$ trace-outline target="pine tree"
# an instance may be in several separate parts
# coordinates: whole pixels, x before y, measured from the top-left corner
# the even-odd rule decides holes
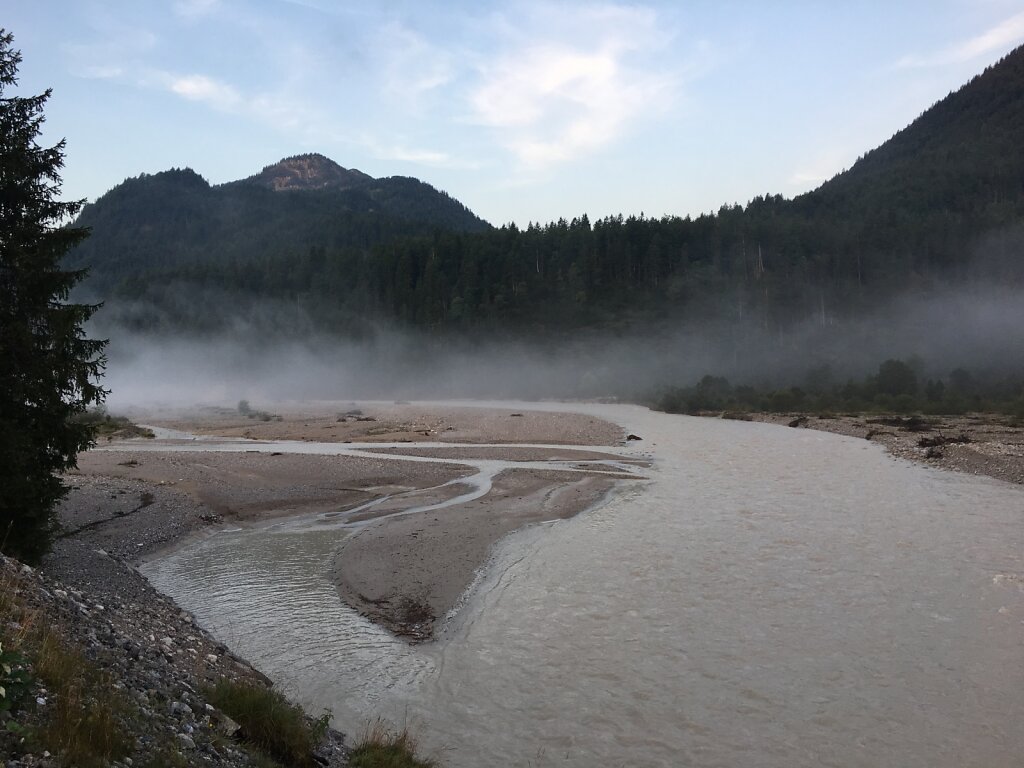
[[[46,149],[37,143],[49,90],[35,97],[9,97],[7,92],[16,84],[21,55],[11,47],[13,36],[0,28],[0,550],[28,562],[38,562],[48,549],[55,529],[55,506],[67,492],[60,473],[75,466],[77,453],[92,444],[92,428],[73,419],[106,396],[97,381],[104,367],[104,342],[86,338],[82,325],[98,307],[68,302],[70,290],[85,273],[60,269],[60,260],[67,251],[87,235],[87,230],[64,226],[79,210],[82,203],[59,201],[65,142]]]

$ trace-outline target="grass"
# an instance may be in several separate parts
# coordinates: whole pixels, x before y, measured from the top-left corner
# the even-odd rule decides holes
[[[313,753],[328,727],[329,713],[310,723],[301,707],[290,703],[281,693],[254,683],[241,683],[223,679],[205,692],[210,702],[242,726],[240,736],[246,741],[285,765],[303,768],[316,765]]]
[[[113,687],[110,677],[90,662],[59,634],[59,630],[43,621],[37,612],[26,607],[17,597],[17,577],[8,572],[0,581],[0,640],[6,648],[16,651],[24,661],[24,668],[31,681],[39,681],[47,686],[46,704],[38,706],[34,713],[12,712],[18,721],[28,719],[33,725],[22,727],[35,750],[46,749],[57,756],[58,765],[82,768],[99,768],[130,755],[134,740],[126,734],[125,723],[138,715],[130,700]]]
[[[11,707],[7,740],[0,735],[0,753],[6,746],[19,751],[30,746],[34,753],[49,749],[59,767],[100,768],[133,754],[132,727],[140,716],[136,705],[113,685],[109,675],[94,665],[35,609],[27,607],[18,592],[19,576],[6,568],[0,575],[0,650],[4,663],[14,661],[28,673],[24,701],[31,703],[38,683],[46,687],[46,704],[33,708]],[[256,765],[268,768],[275,765],[311,768],[317,764],[314,752],[329,724],[328,712],[314,721],[278,692],[258,684],[222,680],[204,691],[209,701],[242,726],[238,736],[255,751]],[[415,741],[407,729],[392,731],[378,720],[355,747],[350,757],[351,768],[438,768],[438,762],[417,756]],[[142,765],[146,768],[183,768],[188,762],[168,739]],[[22,746],[15,746],[13,726],[25,737]]]
[[[350,768],[440,768],[435,761],[417,756],[416,751],[417,746],[414,738],[407,729],[391,730],[382,721],[377,720],[367,731],[351,753],[349,763]]]

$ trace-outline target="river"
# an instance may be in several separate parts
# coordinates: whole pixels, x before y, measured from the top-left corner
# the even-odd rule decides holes
[[[234,649],[279,682],[315,713],[328,706],[338,727],[356,736],[376,714],[417,731],[423,748],[449,766],[887,766],[941,768],[1021,766],[1024,740],[1024,489],[994,480],[948,473],[894,459],[873,443],[815,431],[653,413],[637,406],[562,404],[529,407],[582,411],[620,424],[645,438],[618,452],[653,460],[644,480],[626,482],[600,506],[576,517],[529,528],[501,543],[471,598],[436,642],[411,647],[343,607],[325,573],[328,560],[345,530],[313,521],[221,532],[144,565],[143,572]]]

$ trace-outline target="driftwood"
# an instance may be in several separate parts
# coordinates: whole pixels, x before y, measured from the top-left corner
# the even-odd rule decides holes
[[[964,444],[972,442],[971,437],[965,433],[961,432],[958,436],[948,437],[941,434],[933,437],[923,437],[918,440],[918,446],[924,448],[935,448],[946,445],[953,444]]]
[[[933,422],[916,415],[906,417],[901,417],[897,416],[889,417],[879,417],[867,419],[865,423],[872,424],[876,424],[898,428],[902,431],[917,432],[926,432],[931,431],[936,427]]]

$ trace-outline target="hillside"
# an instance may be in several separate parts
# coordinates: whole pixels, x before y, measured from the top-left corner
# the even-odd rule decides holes
[[[1004,287],[1024,285],[1024,48],[1019,48],[922,114],[917,120],[820,188],[792,200],[770,195],[695,218],[611,217],[591,223],[585,216],[540,227],[490,229],[456,202],[413,179],[372,179],[314,154],[287,159],[242,182],[211,188],[191,170],[129,180],[83,212],[80,223],[94,227],[94,235],[74,256],[74,264],[93,264],[94,285],[114,289],[110,296],[139,299],[132,323],[184,329],[213,328],[225,322],[222,300],[216,315],[197,310],[192,297],[234,297],[231,307],[257,306],[268,299],[298,307],[322,327],[336,328],[346,318],[378,318],[412,327],[547,335],[551,330],[620,328],[625,324],[694,320],[718,325],[734,341],[763,332],[781,338],[787,329],[810,320],[824,328],[840,324],[899,296],[990,279]],[[179,300],[184,285],[191,301]]]
[[[65,264],[73,268],[88,266],[91,272],[85,287],[100,296],[109,296],[147,274],[200,265],[236,269],[265,260],[307,253],[310,248],[366,248],[393,238],[429,233],[438,228],[462,231],[482,231],[489,226],[459,202],[419,180],[406,177],[373,178],[356,170],[347,170],[318,154],[288,158],[245,180],[213,186],[191,169],[176,169],[129,179],[83,209],[74,225],[91,228],[92,236],[70,253]]]
[[[286,158],[277,163],[267,166],[259,173],[237,183],[242,184],[253,184],[277,191],[328,189],[347,189],[370,184],[375,181],[372,177],[355,169],[346,169],[322,155],[314,153]]]

